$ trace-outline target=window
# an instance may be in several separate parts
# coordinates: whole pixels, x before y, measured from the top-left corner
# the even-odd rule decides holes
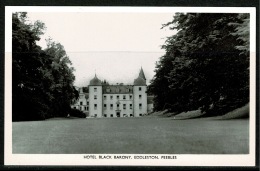
[[[134,116],[132,115],[134,114],[130,114],[130,117]]]
[[[96,111],[97,107],[97,104],[94,104],[94,108]]]
[[[140,103],[139,105],[139,109],[142,109],[142,104]]]
[[[139,114],[139,116],[142,116],[142,114]]]
[[[87,105],[89,105],[89,102],[87,102]]]
[[[126,88],[126,92],[129,92],[129,88]]]
[[[126,99],[126,95],[123,95],[123,99],[125,100]]]
[[[106,100],[106,95],[104,95],[104,100]]]
[[[86,109],[88,108],[84,107],[86,111]]]
[[[126,109],[126,104],[123,104],[123,109]]]
[[[80,102],[80,105],[83,105],[83,102]]]
[[[94,117],[97,117],[97,114],[94,114]]]
[[[111,101],[113,98],[112,94],[110,97]]]
[[[139,99],[141,99],[142,95],[139,95]]]
[[[110,89],[108,88],[107,87],[106,92],[110,92]]]
[[[89,109],[89,107],[87,107],[87,112]]]
[[[97,92],[97,88],[94,88],[94,92]]]
[[[117,107],[119,107],[119,104],[117,104]]]
[[[117,99],[119,99],[119,95],[117,95]]]
[[[129,108],[132,109],[132,104],[129,104]]]
[[[106,103],[105,105],[104,103],[104,109],[108,108],[107,107]]]
[[[110,104],[110,109],[113,109],[113,104]]]
[[[94,95],[94,99],[97,99],[97,95]]]
[[[110,117],[113,117],[113,114],[111,114]]]
[[[143,90],[142,89],[142,87],[139,87],[139,91]]]
[[[104,114],[104,117],[107,117],[107,114]]]
[[[130,95],[129,98],[132,99],[132,95]]]

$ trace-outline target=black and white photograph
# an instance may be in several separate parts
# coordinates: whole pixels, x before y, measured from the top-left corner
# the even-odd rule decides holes
[[[6,26],[5,87],[9,87],[5,91],[5,164],[10,165],[55,165],[148,166],[255,166],[256,112],[256,13],[255,8],[231,7],[225,8],[195,7],[191,8],[157,7],[35,7],[5,7]]]

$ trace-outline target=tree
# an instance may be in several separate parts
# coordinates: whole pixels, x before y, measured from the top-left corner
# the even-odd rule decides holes
[[[157,67],[155,76],[151,83],[151,88],[149,88],[155,95],[155,101],[158,105],[155,109],[159,110],[163,108],[166,103],[169,103],[168,108],[173,111],[178,112],[200,109],[204,112],[214,115],[223,114],[238,107],[240,107],[249,101],[249,58],[248,53],[242,53],[242,51],[248,50],[247,41],[249,39],[247,34],[241,35],[242,30],[247,30],[247,20],[239,14],[219,14],[189,13],[185,14],[181,13],[176,13],[174,20],[162,26],[178,30],[177,34],[169,37],[162,47],[166,50],[166,54],[160,59],[160,63]]]
[[[70,102],[77,95],[73,86],[74,77],[73,72],[73,68],[69,67],[70,62],[64,49],[61,44],[51,43],[48,46],[47,50],[42,50],[41,47],[37,46],[36,41],[40,39],[40,35],[44,34],[45,27],[44,23],[37,21],[33,24],[28,21],[26,13],[13,13],[12,24],[12,96],[12,105],[13,119],[14,121],[25,120],[33,120],[44,119],[49,117],[66,115]]]
[[[53,78],[52,80],[53,82],[51,87],[50,88],[51,92],[55,98],[52,102],[52,107],[53,111],[52,112],[54,116],[66,116],[72,102],[72,99],[78,95],[74,88],[73,83],[75,79],[75,77],[73,74],[74,68],[68,66],[72,64],[68,57],[64,48],[60,43],[56,43],[50,39],[48,40],[47,41],[47,47],[44,51],[46,52],[46,54],[52,57],[52,61],[50,71],[49,71]]]
[[[240,52],[247,56],[249,56],[249,41],[250,35],[249,37],[250,31],[250,18],[249,14],[245,13],[237,15],[239,16],[237,17],[242,20],[242,23],[231,23],[229,24],[235,26],[235,32],[232,33],[232,35],[236,36],[238,41],[241,41],[241,44],[235,47],[238,49],[243,52]]]
[[[12,75],[13,113],[13,119],[16,120],[24,120],[22,119],[31,120],[44,118],[44,116],[47,111],[47,107],[44,102],[45,93],[41,90],[41,82],[42,74],[41,69],[48,59],[44,58],[45,54],[44,53],[39,46],[36,45],[36,40],[39,40],[39,34],[35,34],[32,29],[30,25],[26,24],[26,20],[27,16],[26,13],[14,13],[12,26],[13,30],[12,35],[12,62],[13,68]],[[38,29],[43,31],[44,25],[43,23]]]

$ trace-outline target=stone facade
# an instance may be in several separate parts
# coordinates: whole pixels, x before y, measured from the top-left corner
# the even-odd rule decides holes
[[[96,76],[90,81],[88,88],[89,92],[88,94],[88,98],[86,98],[86,94],[84,97],[82,89],[80,91],[80,97],[77,103],[76,103],[71,107],[79,109],[86,113],[91,117],[139,117],[145,115],[149,112],[151,112],[153,104],[148,104],[147,95],[147,89],[146,80],[142,67],[141,69],[138,78],[134,80],[134,85],[110,85],[102,83]],[[82,110],[80,103],[85,105],[83,109],[88,109],[86,110]]]

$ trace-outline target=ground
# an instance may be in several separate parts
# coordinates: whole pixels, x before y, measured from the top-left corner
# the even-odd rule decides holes
[[[249,119],[223,120],[203,119],[175,120],[169,117],[142,117],[140,118],[95,118],[87,119],[83,118],[79,119],[59,118],[42,121],[18,122],[13,122],[13,153],[22,153],[37,154],[41,153],[54,154],[98,154],[102,153],[115,154],[249,154]]]

